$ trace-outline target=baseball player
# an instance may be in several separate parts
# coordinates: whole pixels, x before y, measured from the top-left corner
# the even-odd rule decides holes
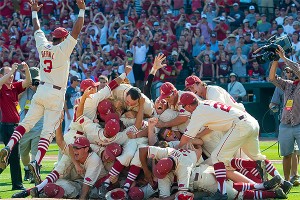
[[[192,170],[196,165],[199,159],[200,161],[202,151],[198,149],[194,151],[192,150],[185,150],[181,149],[177,150],[172,148],[163,148],[151,146],[147,147],[143,147],[139,149],[139,155],[143,170],[146,178],[151,185],[153,185],[153,176],[151,171],[147,165],[147,157],[152,158],[158,160],[158,163],[154,166],[153,170],[154,176],[158,178],[158,187],[160,192],[159,196],[162,198],[169,197],[171,198],[171,186],[173,182],[175,175],[177,178],[179,191],[187,191],[189,186],[190,177]],[[176,195],[172,195],[173,199]]]
[[[30,131],[39,119],[44,116],[43,128],[38,146],[38,151],[34,161],[30,163],[29,167],[33,174],[36,184],[40,183],[41,179],[39,173],[39,166],[48,148],[48,147],[54,136],[54,132],[59,125],[59,121],[64,104],[65,93],[69,71],[70,63],[70,56],[77,42],[77,38],[82,28],[84,21],[85,4],[83,0],[77,0],[78,9],[80,9],[78,18],[70,35],[67,30],[61,27],[57,28],[52,32],[53,38],[53,43],[49,42],[45,36],[44,32],[40,28],[37,12],[42,8],[42,4],[38,5],[38,1],[29,1],[32,12],[32,20],[34,28],[34,36],[39,54],[41,71],[40,72],[40,84],[32,100],[30,108],[26,116],[15,130],[7,146],[0,151],[0,162],[5,163],[7,162],[10,152],[14,146],[26,132]]]

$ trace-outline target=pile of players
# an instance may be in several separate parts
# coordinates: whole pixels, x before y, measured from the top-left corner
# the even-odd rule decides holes
[[[51,173],[42,182],[38,172],[34,175],[36,187],[14,194],[13,197],[39,197],[62,198],[129,199],[136,200],[153,198],[160,199],[261,199],[276,198],[285,199],[291,188],[292,184],[284,180],[268,159],[260,153],[258,141],[259,126],[256,120],[246,112],[244,106],[238,103],[223,89],[217,86],[208,86],[195,76],[189,76],[184,83],[188,91],[179,91],[169,82],[164,83],[160,88],[161,96],[153,103],[150,99],[152,82],[157,70],[165,66],[161,63],[166,57],[161,54],[156,57],[143,94],[139,89],[124,83],[124,77],[118,77],[101,90],[97,91],[98,84],[90,79],[83,80],[80,86],[83,95],[76,102],[73,119],[67,134],[63,135],[60,126],[56,132],[56,141],[63,153],[61,160]],[[131,66],[126,66],[126,74],[131,70]]]

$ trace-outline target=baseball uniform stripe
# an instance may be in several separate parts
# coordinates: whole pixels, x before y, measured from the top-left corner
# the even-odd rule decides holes
[[[219,150],[217,154],[217,157],[222,150],[222,148],[226,143],[226,142],[233,132],[234,128],[235,130],[236,124],[232,124],[234,125],[231,127],[233,127],[228,135],[226,139]]]

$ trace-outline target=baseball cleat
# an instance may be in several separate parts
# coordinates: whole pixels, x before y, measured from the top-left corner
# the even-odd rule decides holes
[[[275,198],[282,199],[287,199],[287,196],[281,188],[278,188],[274,191],[276,196],[275,197]]]
[[[35,185],[37,185],[41,183],[40,171],[40,167],[37,162],[38,161],[33,160],[35,161],[30,162],[28,166],[30,171],[31,171],[32,175],[34,179]]]
[[[30,190],[30,195],[34,198],[39,198],[39,192],[37,187],[35,187]]]
[[[288,194],[293,186],[294,185],[290,182],[285,180],[284,181],[280,186],[280,187],[286,195],[287,194]]]
[[[10,149],[7,145],[5,148],[1,149],[0,154],[0,174],[4,171],[8,164],[8,160],[10,152]]]
[[[228,199],[228,195],[227,194],[223,194],[218,190],[213,196],[205,197],[201,198],[204,200],[227,200]]]
[[[268,177],[266,170],[266,165],[264,160],[258,160],[256,161],[257,165],[257,169],[260,175],[261,179],[263,182],[267,181],[267,175]]]
[[[280,186],[281,181],[281,177],[278,175],[275,176],[271,179],[267,181],[264,182],[263,185],[265,189],[265,190],[269,190],[274,188],[278,186],[279,184]]]
[[[23,191],[18,192],[12,195],[12,198],[25,198],[29,196],[29,194],[27,190],[23,190]]]
[[[300,181],[299,176],[296,175],[294,176],[290,179],[290,181],[293,185],[294,186],[299,186],[300,185]]]
[[[105,199],[105,196],[108,191],[107,188],[109,185],[109,184],[105,182],[103,183],[102,184],[99,188],[98,193],[99,193],[99,197]]]
[[[24,172],[25,175],[24,176],[24,181],[30,181],[31,179],[31,174],[29,169],[24,169],[25,174]]]

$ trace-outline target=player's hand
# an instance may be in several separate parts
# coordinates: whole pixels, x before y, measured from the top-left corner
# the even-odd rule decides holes
[[[276,49],[276,53],[280,56],[279,57],[283,59],[285,58],[285,52],[283,48],[279,45],[276,45],[279,47]]]
[[[23,69],[25,70],[29,70],[29,67],[26,62],[22,62],[21,65],[23,65]]]
[[[133,139],[137,138],[137,137],[136,133],[135,133],[131,131],[130,131],[126,133],[128,137],[128,138]]]
[[[17,69],[18,67],[18,63],[13,63],[12,68],[11,72],[12,71],[13,74]]]
[[[109,179],[113,185],[114,184],[118,181],[118,176],[110,176]]]
[[[153,178],[154,180],[154,177],[151,171],[149,169],[145,172],[144,170],[145,178],[149,184],[150,183],[152,185],[154,185]]]
[[[77,5],[79,9],[81,9],[85,10],[86,6],[84,0],[76,0]]]
[[[148,121],[148,126],[155,126],[158,122],[158,118],[154,117],[152,119],[151,117]]]
[[[43,6],[43,4],[38,5],[38,1],[37,0],[31,1],[33,0],[29,0],[29,4],[31,8],[31,11],[37,11],[38,12]]]
[[[132,66],[128,65],[127,61],[126,63],[125,70],[126,75],[127,75],[131,72],[132,68]]]
[[[91,95],[89,94],[92,94],[93,90],[93,86],[92,88],[91,86],[87,88],[84,92],[82,96],[82,97],[87,98]]]
[[[164,128],[164,123],[162,121],[158,121],[156,125],[157,128]]]
[[[155,70],[159,70],[159,69],[164,67],[168,65],[164,64],[161,63],[166,59],[164,58],[166,58],[164,54],[161,53],[159,54],[155,57],[153,67]]]
[[[84,175],[85,173],[85,169],[79,165],[75,165],[76,170],[79,175]]]

